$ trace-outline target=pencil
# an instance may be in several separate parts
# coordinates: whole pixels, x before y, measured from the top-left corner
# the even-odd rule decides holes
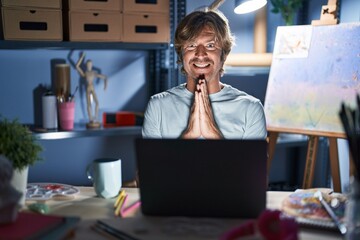
[[[108,239],[118,239],[117,237],[109,233],[97,225],[95,225],[97,224],[93,225],[92,224],[91,229],[100,234]]]
[[[113,227],[100,220],[97,220],[96,225],[98,227],[102,230],[117,238],[117,239],[124,240],[138,240],[138,239],[128,234],[127,233]]]
[[[127,194],[125,194],[120,200],[115,210],[115,216],[119,216],[120,214],[121,208],[123,207],[124,203],[125,202],[127,198]]]
[[[141,201],[139,200],[137,201],[136,201],[127,207],[121,210],[121,212],[120,212],[122,217],[124,217],[130,212],[131,212],[136,209],[141,205]]]
[[[125,194],[125,190],[121,190],[114,204],[114,208],[116,208],[118,205],[121,199]]]

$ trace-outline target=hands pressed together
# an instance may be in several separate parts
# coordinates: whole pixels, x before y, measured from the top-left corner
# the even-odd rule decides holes
[[[182,133],[182,138],[189,139],[199,138],[202,137],[206,139],[218,139],[223,138],[222,134],[218,128],[214,118],[207,87],[207,83],[205,79],[199,79],[199,80],[196,86],[195,93],[195,97],[194,102],[191,108],[190,113],[188,125],[187,129]]]

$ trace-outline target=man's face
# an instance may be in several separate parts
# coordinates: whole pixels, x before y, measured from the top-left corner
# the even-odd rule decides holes
[[[204,75],[206,80],[210,81],[214,79],[218,79],[220,76],[219,72],[223,65],[223,63],[221,60],[221,49],[218,42],[216,41],[214,32],[207,27],[205,27],[201,32],[197,38],[191,41],[186,42],[183,49],[183,65],[188,77],[192,79],[197,79],[200,75]]]

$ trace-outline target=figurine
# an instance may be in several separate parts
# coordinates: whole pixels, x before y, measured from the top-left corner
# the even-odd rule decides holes
[[[104,75],[97,72],[93,70],[93,65],[91,60],[87,60],[86,63],[86,69],[84,72],[81,66],[85,56],[85,53],[82,53],[82,54],[76,65],[77,70],[81,76],[82,77],[86,79],[86,88],[87,110],[89,119],[89,123],[87,124],[87,128],[99,128],[100,124],[97,120],[99,108],[99,104],[97,96],[95,90],[94,85],[94,81],[96,78],[100,78],[104,80],[104,90],[106,90],[107,84],[107,77]],[[93,111],[92,100],[94,101],[95,105],[95,111],[93,115]]]
[[[11,181],[13,174],[13,168],[11,163],[4,155],[0,155],[0,224],[5,223],[10,223],[16,220],[19,207],[19,201],[22,195],[23,194],[18,191],[11,185]]]

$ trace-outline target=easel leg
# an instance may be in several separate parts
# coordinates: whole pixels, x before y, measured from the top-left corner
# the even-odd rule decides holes
[[[329,139],[329,146],[330,160],[331,172],[333,183],[334,188],[333,186],[335,192],[341,192],[341,188],[340,171],[339,165],[338,150],[337,138],[331,137]]]
[[[355,168],[351,152],[349,150],[349,173],[350,175],[348,176],[354,176],[355,174]]]
[[[315,166],[317,153],[319,138],[318,136],[309,136],[307,153],[305,167],[304,172],[303,187],[304,189],[311,188],[312,186],[314,175]]]
[[[277,132],[269,132],[268,137],[268,154],[267,169],[267,173],[269,176],[271,164],[273,159],[276,145],[278,136],[280,134]]]

